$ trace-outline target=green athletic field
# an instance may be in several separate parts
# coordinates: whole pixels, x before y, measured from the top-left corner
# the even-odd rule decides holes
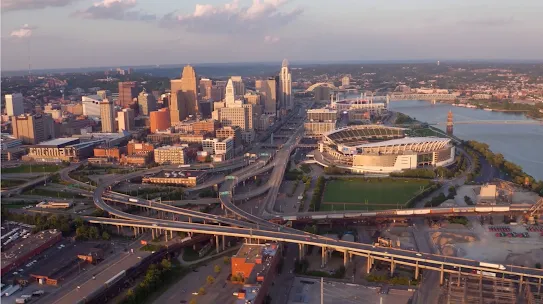
[[[353,179],[349,180],[333,180],[326,183],[325,189],[320,209],[321,211],[362,210],[381,210],[401,208],[423,188],[429,186],[430,182],[422,180],[406,180]]]

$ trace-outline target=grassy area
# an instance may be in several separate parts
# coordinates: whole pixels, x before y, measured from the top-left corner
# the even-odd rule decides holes
[[[199,256],[198,252],[192,249],[192,247],[185,247],[183,250],[183,260],[187,262],[190,262],[198,260],[205,257],[206,256],[215,251],[209,249],[208,253],[201,257]]]
[[[2,208],[13,209],[18,209],[22,208],[26,206],[35,206],[35,203],[9,203],[3,202],[2,204]]]
[[[428,137],[432,136],[437,137],[444,137],[446,136],[442,133],[437,132],[434,130],[430,128],[416,128],[407,131],[407,135],[411,137]]]
[[[368,179],[353,179],[349,180],[333,180],[326,183],[323,200],[320,211],[345,210],[379,210],[397,208],[401,208],[408,201],[423,189],[430,185],[429,181],[417,180],[390,180]]]
[[[3,174],[14,173],[32,173],[55,172],[63,168],[63,166],[61,165],[33,165],[27,164],[29,165],[23,165],[16,167],[6,168],[2,168],[2,170],[1,170]]]
[[[84,196],[70,192],[66,192],[50,190],[38,189],[32,189],[24,192],[23,193],[23,194],[28,195],[38,195],[47,197],[60,198],[84,198]]]
[[[3,179],[5,180],[0,180],[0,188],[4,189],[21,185],[25,183],[27,181],[21,180],[11,180]]]

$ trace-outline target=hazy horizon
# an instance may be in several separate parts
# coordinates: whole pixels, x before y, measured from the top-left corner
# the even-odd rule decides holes
[[[416,0],[412,1],[392,0],[388,2],[348,0],[333,2],[322,0],[207,0],[157,3],[147,0],[39,0],[29,1],[3,0],[2,5],[2,69],[10,71],[27,70],[30,62],[33,70],[95,67],[168,65],[174,62],[208,63],[219,62],[280,62],[285,57],[291,61],[330,62],[344,61],[437,60],[507,60],[536,61],[543,60],[543,40],[539,39],[543,25],[543,1],[527,0],[517,7],[504,0],[480,0],[475,4],[467,0]]]

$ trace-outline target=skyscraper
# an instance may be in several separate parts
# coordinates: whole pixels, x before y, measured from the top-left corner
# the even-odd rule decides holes
[[[197,79],[195,71],[193,67],[189,65],[184,67],[181,80],[182,80],[182,97],[183,95],[182,101],[184,104],[187,111],[187,115],[191,115],[195,116],[199,113],[197,93],[198,93],[197,86]]]
[[[288,62],[285,58],[282,63],[282,66],[279,77],[279,91],[280,97],[279,95],[280,107],[287,109],[292,109],[293,104],[292,103],[291,74],[288,67]]]
[[[202,100],[206,100],[211,99],[212,80],[204,78],[202,78],[199,83],[199,93]]]
[[[36,144],[49,139],[55,138],[54,127],[54,123],[52,117],[46,114],[28,115],[11,116],[13,136],[23,141],[23,144]]]
[[[127,108],[133,103],[133,99],[137,97],[137,90],[136,86],[137,86],[136,82],[119,82],[118,87],[119,85],[119,96],[117,102],[117,104],[123,108]]]
[[[117,114],[118,128],[119,132],[126,131],[130,131],[134,130],[135,126],[135,115],[134,110],[130,109],[124,109],[121,111],[117,112]]]
[[[154,95],[146,92],[145,87],[142,92],[138,95],[138,100],[139,114],[142,115],[148,116],[151,111],[153,111],[157,110],[157,102]]]
[[[15,93],[13,94],[6,94],[5,97],[5,101],[6,111],[8,116],[18,116],[24,114],[24,110],[23,97],[21,93]]]
[[[196,116],[199,112],[198,101],[198,92],[196,75],[193,67],[189,65],[186,65],[183,70],[181,79],[177,79],[171,80],[171,89],[170,116],[172,125],[182,121],[190,115]]]
[[[262,96],[264,108],[263,110],[265,114],[270,115],[276,115],[277,107],[277,100],[276,81],[273,77],[266,80],[257,80],[255,83],[256,88]]]
[[[235,91],[232,79],[229,79],[226,87],[225,94],[225,101],[227,105],[232,104],[235,102]]]
[[[111,133],[115,132],[115,113],[114,106],[113,102],[112,102],[107,99],[104,99],[100,104],[100,113],[102,128],[102,132],[107,133]]]
[[[182,79],[172,79],[171,82],[171,90],[169,110],[170,110],[170,120],[172,125],[176,124],[183,120],[187,115],[184,107],[181,101]]]
[[[234,95],[237,96],[244,95],[245,93],[245,86],[244,84],[241,76],[231,76],[230,80],[232,80],[234,88]]]

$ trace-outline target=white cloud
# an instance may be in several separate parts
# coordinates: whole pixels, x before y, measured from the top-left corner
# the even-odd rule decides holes
[[[59,7],[66,6],[70,4],[80,0],[2,0],[1,5],[2,13],[9,11],[24,10],[42,9],[48,7]]]
[[[280,41],[280,38],[275,36],[271,36],[269,35],[264,37],[264,42],[268,44],[272,44],[276,43]]]
[[[14,30],[11,32],[10,37],[15,38],[27,38],[31,36],[34,29],[36,29],[36,27],[29,26],[28,24],[24,24],[21,28]]]
[[[254,33],[262,34],[269,30],[274,30],[278,27],[283,26],[297,18],[304,10],[297,9],[286,12],[281,11],[282,7],[288,2],[285,0],[254,0],[250,6],[246,7],[239,7],[239,0],[234,0],[231,2],[223,5],[197,4],[193,13],[184,15],[173,12],[164,16],[161,21],[162,26],[168,27],[175,26],[181,26],[192,32],[205,33],[241,34]]]
[[[104,0],[101,2],[97,2],[87,9],[74,12],[72,15],[88,19],[102,19],[125,20],[130,20],[149,21],[157,19],[155,15],[135,10],[131,10],[137,6],[136,0]]]

